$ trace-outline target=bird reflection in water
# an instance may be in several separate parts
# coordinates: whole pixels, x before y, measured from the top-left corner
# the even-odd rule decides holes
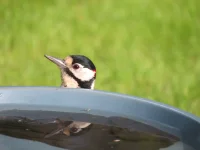
[[[45,143],[49,145],[72,150],[99,150],[103,149],[108,150],[112,149],[121,150],[131,150],[135,149],[146,150],[158,150],[169,146],[180,140],[174,136],[147,125],[131,120],[125,118],[115,117],[106,118],[104,117],[95,117],[95,120],[99,120],[99,123],[93,123],[86,127],[80,127],[74,126],[76,121],[72,121],[59,119],[29,119],[20,117],[0,117],[0,133],[6,135],[22,139],[26,139],[40,142]],[[90,121],[92,122],[95,121],[91,119]],[[57,129],[57,132],[54,131]]]

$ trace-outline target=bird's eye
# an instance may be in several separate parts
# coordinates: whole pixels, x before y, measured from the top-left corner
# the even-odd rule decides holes
[[[78,128],[72,127],[71,130],[73,132],[77,132],[78,130]]]
[[[71,67],[74,67],[72,68],[76,70],[79,69],[79,65],[77,64],[75,64]]]
[[[72,133],[77,133],[82,130],[81,129],[81,128],[72,127],[70,130]]]

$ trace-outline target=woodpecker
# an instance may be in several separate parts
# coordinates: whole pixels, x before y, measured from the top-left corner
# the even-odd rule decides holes
[[[96,76],[96,68],[93,62],[87,57],[83,55],[70,55],[62,59],[46,55],[44,55],[46,58],[52,62],[57,65],[60,70],[61,74],[61,87],[72,88],[82,88],[89,89],[93,90],[94,88]],[[46,138],[52,136],[61,132],[66,135],[69,136],[71,132],[72,133],[77,133],[81,131],[83,129],[88,127],[92,124],[91,123],[74,121],[70,124],[71,125],[65,126],[63,122],[57,119],[56,121],[59,125],[58,129],[55,130],[45,136]]]
[[[45,57],[54,63],[60,68],[61,74],[61,81],[62,79],[61,87],[74,88],[79,88],[94,89],[95,80],[96,78],[96,68],[94,64],[88,57],[81,55],[72,55],[68,56],[64,59],[61,59],[54,57],[46,55],[45,56]]]

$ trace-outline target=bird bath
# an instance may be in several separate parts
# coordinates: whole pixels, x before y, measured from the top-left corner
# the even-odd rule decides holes
[[[146,150],[197,150],[200,146],[200,123],[199,118],[190,114],[169,106],[149,100],[141,98],[120,94],[113,93],[94,90],[80,89],[71,89],[52,87],[0,87],[0,145],[1,149],[8,150],[35,149],[62,150],[66,149],[75,150],[109,150],[113,149],[118,150],[131,150],[135,149]],[[81,129],[81,131],[77,133],[71,130],[69,136],[61,132],[49,137],[45,136],[57,129],[60,125],[57,120],[61,121],[63,125],[67,126],[73,121],[89,122],[92,123],[89,127]]]

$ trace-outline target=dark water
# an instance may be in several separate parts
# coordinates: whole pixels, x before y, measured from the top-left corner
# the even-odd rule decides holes
[[[22,148],[27,149],[26,146],[30,149],[33,148],[39,150],[41,149],[56,150],[68,149],[73,150],[141,150],[161,150],[170,146],[180,144],[180,140],[179,138],[147,125],[136,121],[125,118],[115,117],[107,117],[97,116],[86,114],[81,114],[60,112],[40,111],[25,111],[14,110],[10,111],[0,111],[0,147],[6,150],[17,150],[17,148],[22,149]],[[74,127],[65,129],[67,126],[72,123],[72,120],[81,121],[88,121],[93,123],[89,126],[80,130]],[[179,150],[186,150],[185,146],[179,147]],[[57,128],[60,132],[56,133]]]

